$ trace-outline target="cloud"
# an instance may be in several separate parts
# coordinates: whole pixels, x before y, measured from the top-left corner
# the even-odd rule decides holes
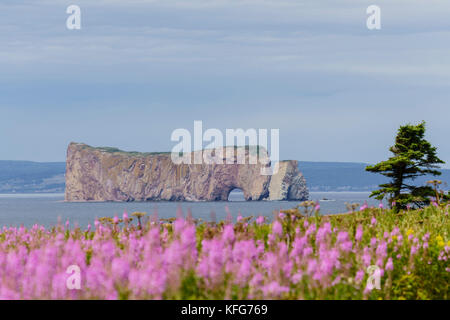
[[[396,127],[406,121],[427,120],[443,155],[450,160],[450,151],[441,137],[450,134],[445,118],[450,80],[450,3],[446,0],[420,0],[376,1],[382,10],[382,30],[367,31],[365,10],[373,1],[223,0],[128,0],[75,1],[82,8],[82,30],[70,31],[65,28],[67,2],[55,0],[3,0],[0,5],[3,14],[0,23],[0,110],[10,116],[0,121],[0,158],[14,158],[60,160],[64,158],[64,146],[68,141],[80,139],[88,143],[141,150],[168,149],[171,145],[167,135],[173,127],[189,127],[194,119],[204,119],[210,126],[281,127],[284,144],[289,157],[303,159],[373,161],[391,139]],[[37,145],[42,151],[42,157],[28,150]],[[299,135],[305,142],[296,147]],[[55,136],[54,129],[63,131]]]

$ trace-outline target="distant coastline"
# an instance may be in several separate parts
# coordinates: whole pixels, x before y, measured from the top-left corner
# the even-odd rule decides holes
[[[65,187],[64,175],[65,173],[65,162],[43,162],[21,161],[10,161],[0,160],[0,194],[47,194],[64,193]],[[305,177],[310,192],[369,192],[375,190],[378,185],[385,182],[384,177],[364,171],[366,163],[336,162],[313,162],[299,161],[299,169]],[[449,189],[450,181],[450,169],[441,169],[443,175],[436,178],[444,182],[443,189]],[[416,184],[424,184],[431,177],[423,177],[416,180]]]

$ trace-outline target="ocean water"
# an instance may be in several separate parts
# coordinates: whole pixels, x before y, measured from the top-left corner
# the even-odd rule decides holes
[[[64,222],[69,219],[71,226],[77,225],[83,227],[93,223],[96,218],[105,217],[121,216],[124,211],[131,213],[137,211],[153,214],[156,210],[159,218],[176,217],[179,207],[185,215],[189,209],[194,218],[200,218],[207,221],[214,219],[218,221],[227,217],[226,208],[227,205],[234,220],[240,212],[242,216],[255,216],[262,215],[271,219],[275,213],[282,209],[289,209],[294,207],[300,202],[296,201],[244,201],[241,192],[231,192],[228,202],[130,202],[126,203],[108,202],[72,203],[64,202],[64,194],[0,194],[0,227],[7,226],[18,226],[23,225],[27,227],[38,224],[48,227],[54,225],[60,221]],[[333,214],[347,211],[345,203],[358,203],[363,204],[365,200],[370,205],[377,206],[379,202],[369,198],[369,192],[310,192],[310,200],[318,200],[321,207],[320,214]]]

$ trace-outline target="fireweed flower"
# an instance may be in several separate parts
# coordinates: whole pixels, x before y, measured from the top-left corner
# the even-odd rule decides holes
[[[339,276],[337,276],[333,281],[331,285],[332,286],[334,286],[341,282],[341,277]]]
[[[343,242],[340,246],[341,250],[345,252],[350,252],[352,250],[353,244],[351,241],[347,241]]]
[[[262,225],[264,223],[265,219],[265,217],[263,216],[258,216],[257,220],[256,218],[256,222],[258,225]]]
[[[255,287],[256,287],[260,286],[263,281],[263,277],[261,273],[255,273],[250,282],[250,286]]]
[[[362,260],[365,267],[369,266],[371,263],[372,257],[370,253],[370,249],[367,247],[366,246],[363,250]]]
[[[314,209],[315,211],[319,211],[320,209],[320,203],[318,202],[317,201]]]
[[[277,220],[276,219],[273,223],[272,228],[272,233],[276,236],[281,237],[283,233],[283,229],[281,223]]]
[[[261,263],[267,271],[274,272],[279,272],[279,270],[280,264],[278,260],[278,256],[275,253],[271,252],[266,252],[261,262]]]
[[[306,236],[302,237],[298,237],[298,235],[294,240],[292,247],[292,249],[290,255],[291,259],[298,259],[298,256],[302,254],[304,248],[307,243],[307,239]],[[297,263],[300,263],[300,260],[297,260]]]
[[[337,241],[338,243],[342,243],[348,240],[348,233],[344,231],[342,231],[338,233],[337,237]]]
[[[311,224],[306,231],[306,236],[309,236],[314,234],[316,230],[316,226],[315,224]]]
[[[187,224],[187,221],[183,218],[181,214],[177,214],[180,216],[174,221],[173,226],[175,233],[181,233],[183,229],[184,229]],[[180,207],[179,209],[181,210]]]
[[[259,240],[258,240],[256,244],[257,245],[256,248],[256,252],[257,256],[261,256],[264,252],[265,249],[263,241]]]
[[[236,277],[235,282],[236,283],[244,287],[248,280],[251,275],[251,261],[248,259],[244,259],[240,264],[238,268],[238,272],[236,274],[235,279]]]
[[[307,266],[307,273],[311,275],[313,275],[315,273],[317,265],[317,260],[315,259],[308,259]]]
[[[395,227],[391,232],[391,234],[389,234],[393,237],[396,236],[398,238],[397,236],[401,236],[400,232],[398,227]]]
[[[355,277],[355,281],[356,283],[360,283],[363,280],[365,272],[363,271],[365,270],[358,270]]]
[[[222,236],[222,240],[226,243],[230,243],[234,242],[235,238],[234,228],[233,225],[229,224],[227,225],[225,225]]]
[[[281,286],[278,282],[274,281],[272,281],[272,282],[262,288],[262,290],[266,296],[271,297],[279,297],[284,293],[289,291],[289,288],[285,286]]]
[[[386,261],[385,269],[389,271],[392,271],[394,267],[393,266],[393,262],[392,258],[388,258],[387,263]]]
[[[377,257],[384,259],[387,255],[387,243],[385,241],[381,241],[383,242],[380,242],[376,250],[376,253]]]
[[[187,281],[205,298],[215,297],[223,292],[223,299],[249,299],[298,298],[308,297],[312,289],[320,296],[333,290],[332,285],[351,286],[357,298],[372,298],[362,284],[368,267],[373,264],[379,265],[382,278],[388,275],[391,281],[386,281],[384,287],[398,280],[398,273],[414,272],[418,268],[441,268],[440,272],[449,272],[444,261],[448,261],[450,250],[445,233],[438,237],[436,232],[421,231],[420,226],[414,226],[416,237],[412,236],[410,242],[402,240],[406,233],[402,227],[395,226],[391,232],[386,232],[385,217],[378,218],[380,227],[370,227],[364,230],[362,225],[346,227],[338,223],[334,229],[326,218],[322,224],[313,221],[295,222],[290,230],[289,237],[284,235],[282,221],[273,221],[271,233],[267,234],[267,229],[250,225],[247,231],[242,225],[224,224],[208,225],[206,230],[199,228],[190,220],[180,217],[172,223],[143,224],[140,230],[130,221],[128,226],[94,222],[95,234],[85,234],[75,227],[73,231],[60,227],[50,230],[36,224],[28,229],[24,227],[0,227],[0,298],[22,299],[156,299],[179,297]],[[78,265],[82,273],[82,290],[68,290],[65,282],[67,278],[66,270],[69,265]],[[355,243],[351,242],[354,233]]]
[[[360,241],[361,241],[363,234],[363,229],[362,225],[358,225],[355,236],[355,240],[359,242]]]
[[[360,208],[360,211],[363,211],[369,208],[368,204],[367,203],[366,201]]]
[[[274,233],[270,233],[269,235],[268,233],[268,245],[271,246],[275,245],[277,238],[276,240],[276,235]]]
[[[316,243],[320,243],[320,242],[324,241],[328,234],[331,234],[331,224],[328,222],[327,222],[317,230],[316,237]],[[297,233],[298,234],[300,231]]]
[[[309,256],[313,253],[313,249],[312,248],[308,246],[309,247],[304,248],[302,255],[304,259],[305,258]]]
[[[298,272],[294,274],[291,278],[291,281],[295,284],[299,283],[302,279],[303,277],[303,273],[300,271],[298,271]]]

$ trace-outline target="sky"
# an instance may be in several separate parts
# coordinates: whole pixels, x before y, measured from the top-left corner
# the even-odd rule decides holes
[[[280,129],[280,158],[307,161],[344,161],[374,163],[387,158],[398,126],[408,123],[427,122],[427,139],[437,147],[440,158],[450,164],[450,18],[450,2],[446,0],[323,0],[319,1],[301,0],[70,0],[1,0],[0,5],[0,160],[64,161],[68,144],[72,141],[98,146],[112,146],[131,151],[170,151],[176,143],[170,140],[171,132],[179,127],[193,131],[194,120],[202,120],[204,128]],[[66,8],[73,3],[81,8],[81,30],[68,30]],[[366,8],[374,3],[381,8],[381,30],[368,30]]]

